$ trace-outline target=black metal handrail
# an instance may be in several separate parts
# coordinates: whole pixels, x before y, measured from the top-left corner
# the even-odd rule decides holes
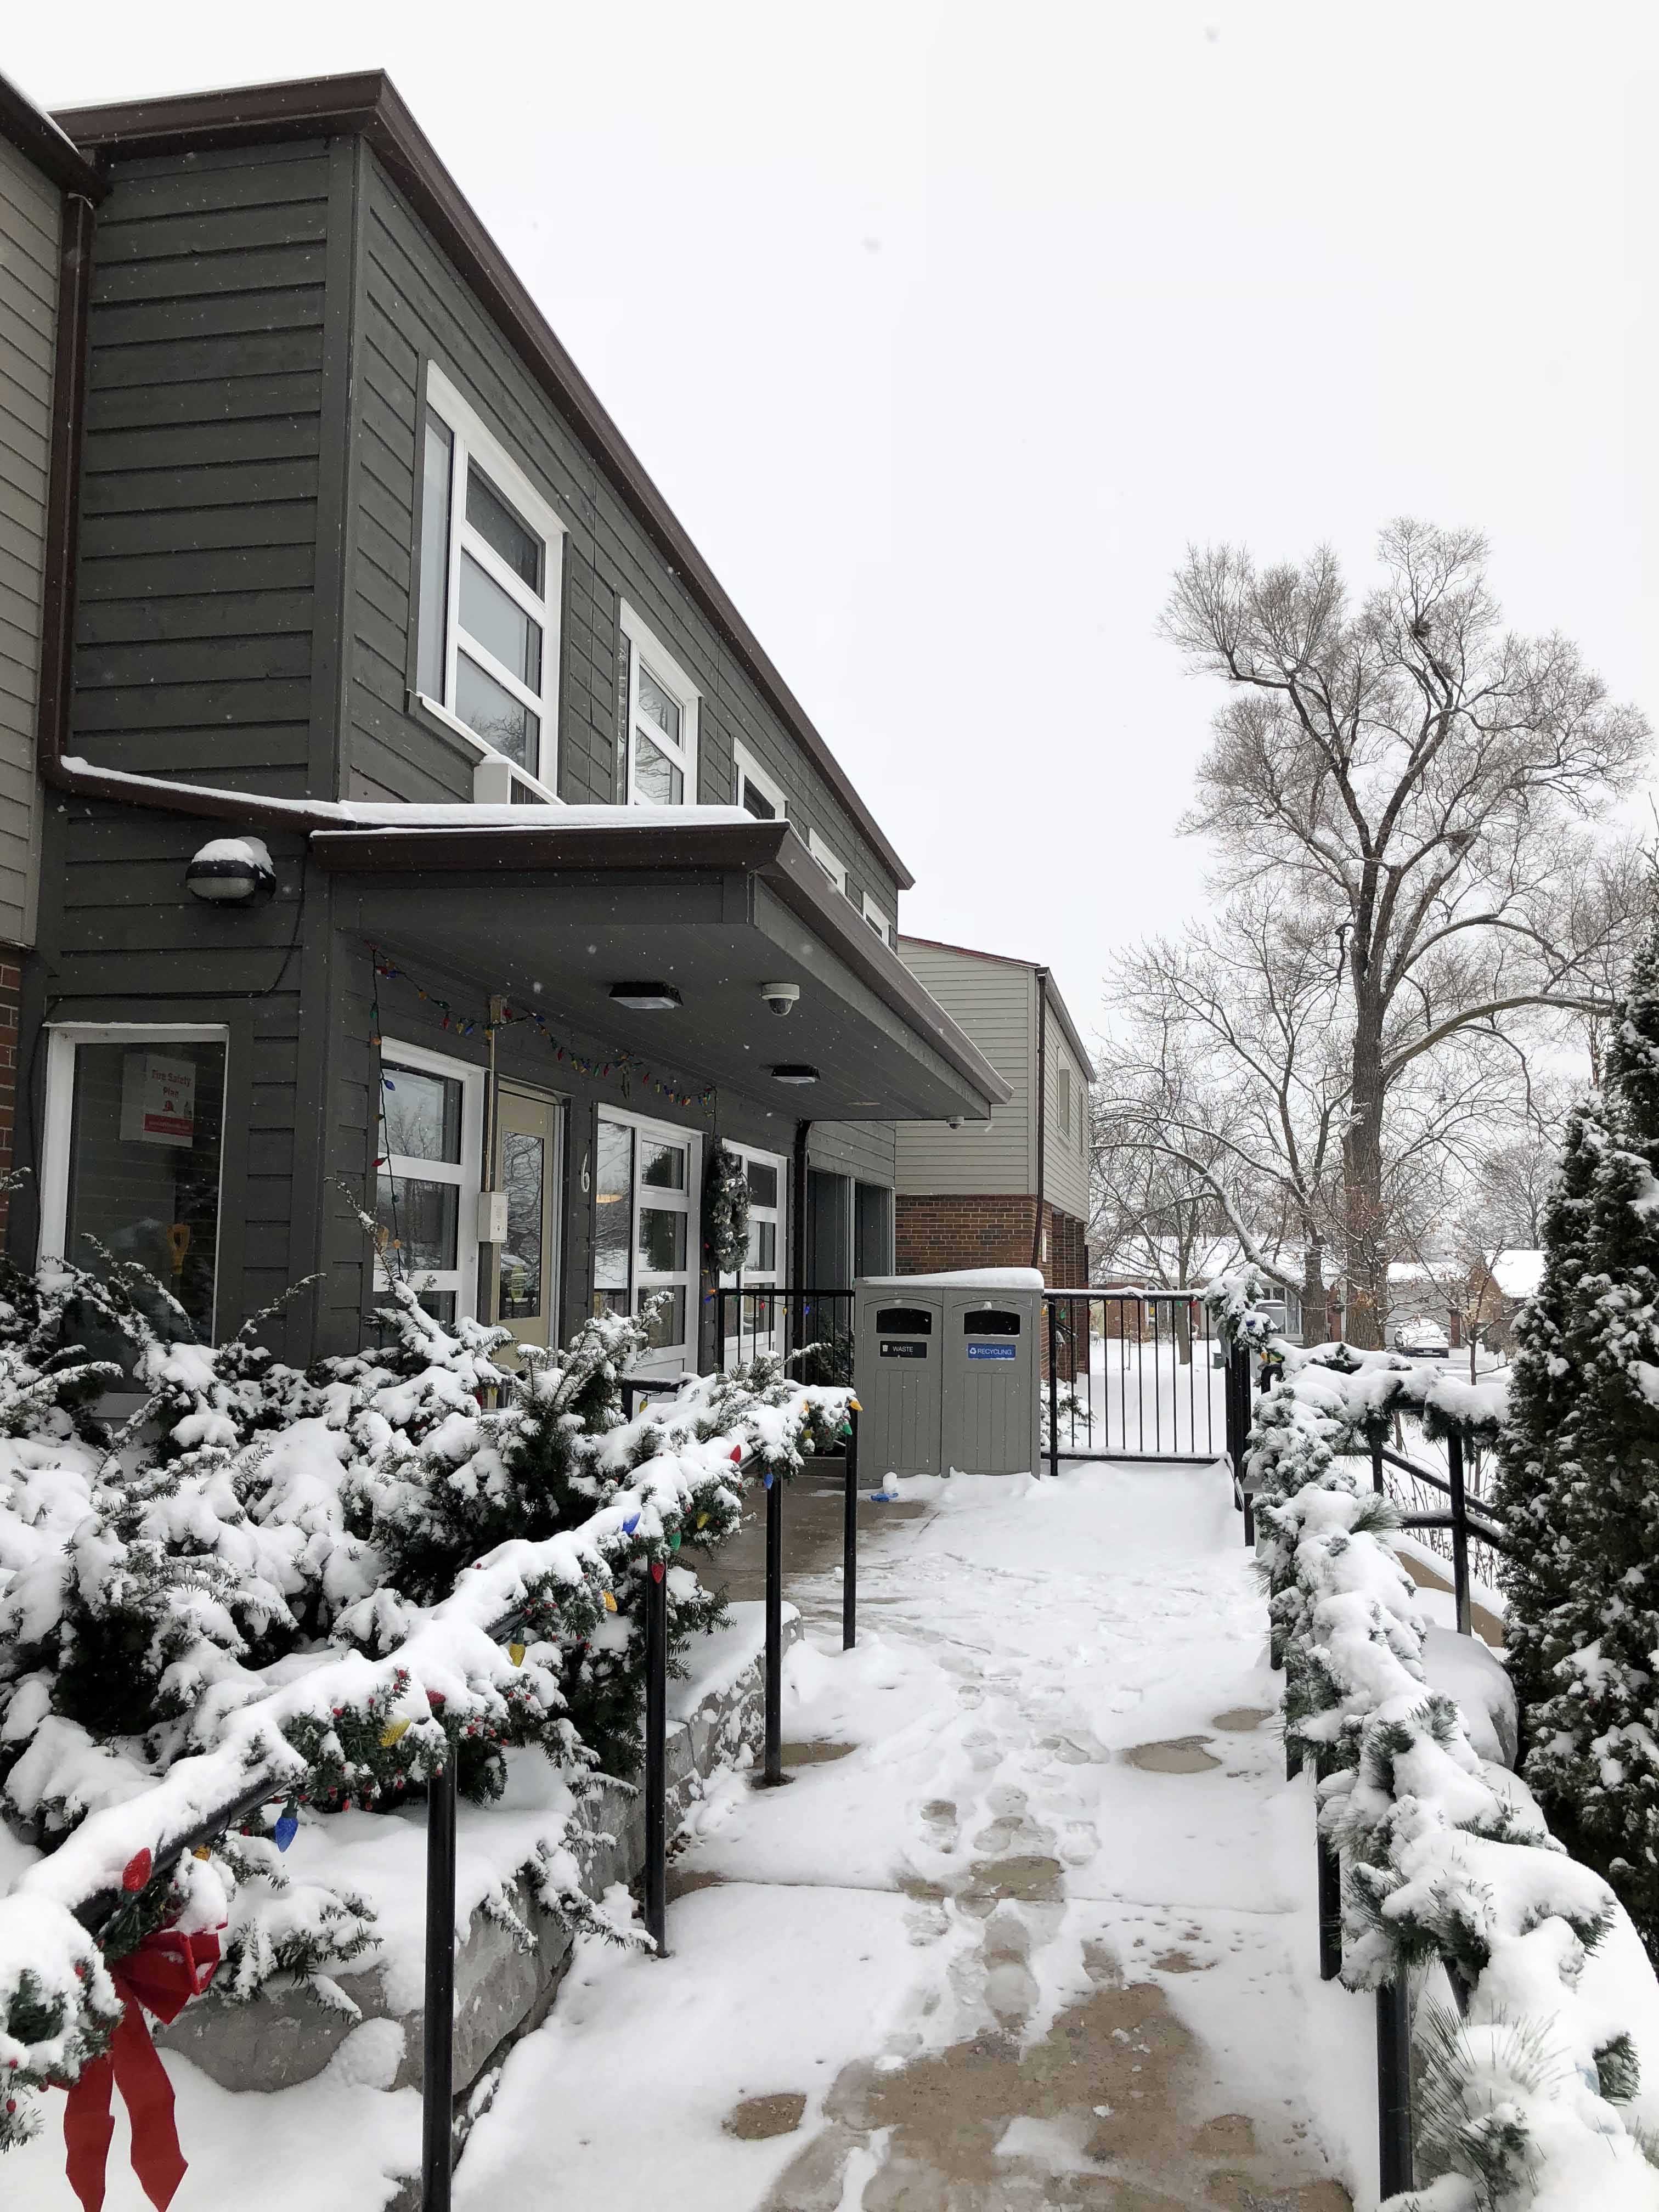
[[[708,1293],[715,1306],[715,1352],[720,1365],[726,1365],[726,1346],[736,1345],[736,1364],[746,1364],[762,1350],[781,1349],[792,1358],[812,1346],[821,1347],[820,1371],[809,1374],[795,1370],[799,1380],[827,1383],[849,1383],[853,1378],[853,1340],[855,1294],[851,1285],[811,1285],[744,1282],[740,1273],[736,1284],[719,1285]],[[728,1327],[728,1315],[736,1302],[735,1327]],[[782,1346],[773,1344],[781,1325]]]

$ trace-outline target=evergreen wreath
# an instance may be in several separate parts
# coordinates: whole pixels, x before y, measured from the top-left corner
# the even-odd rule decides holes
[[[747,1256],[750,1202],[745,1167],[732,1149],[717,1140],[711,1146],[704,1192],[704,1237],[712,1274],[737,1273]]]

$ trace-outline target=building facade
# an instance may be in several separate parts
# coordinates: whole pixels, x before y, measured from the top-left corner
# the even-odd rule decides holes
[[[203,1335],[222,1334],[314,1278],[262,1328],[293,1358],[356,1347],[397,1273],[440,1313],[504,1319],[526,1340],[556,1340],[592,1310],[653,1310],[653,1362],[668,1372],[715,1352],[701,1194],[715,1141],[740,1152],[754,1201],[745,1285],[803,1279],[809,1231],[890,1208],[893,1121],[986,1117],[1007,1086],[898,959],[890,939],[907,872],[850,782],[381,74],[79,111],[58,119],[97,167],[104,198],[66,307],[54,404],[68,429],[58,458],[70,578],[61,641],[73,675],[39,733],[49,785],[38,957],[24,982],[23,1040],[34,1066],[31,1198],[14,1209],[13,1252],[80,1257],[90,1235],[152,1270]]]
[[[1081,1287],[1088,1285],[1089,1151],[1088,1089],[1093,1067],[1050,973],[1036,963],[901,935],[898,951],[907,967],[974,1042],[1007,1083],[1011,1095],[986,1121],[953,1126],[902,1124],[896,1132],[896,1270],[902,1274],[983,1266],[1037,1266],[1053,1286]]]

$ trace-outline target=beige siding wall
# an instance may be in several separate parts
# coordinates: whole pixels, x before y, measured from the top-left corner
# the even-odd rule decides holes
[[[9,144],[0,140],[0,940],[25,945],[33,942],[38,885],[38,817],[34,759],[60,215],[58,190]]]
[[[1084,1148],[1085,1123],[1083,1076],[1050,1004],[1047,1028],[1048,1066],[1045,1097],[1045,1127],[1046,1139],[1044,1197],[1050,1205],[1085,1222],[1089,1219],[1087,1160]],[[1062,1103],[1068,1103],[1069,1110],[1062,1121]],[[1062,1084],[1062,1070],[1070,1080]]]
[[[989,1130],[972,1126],[953,1132],[943,1124],[902,1123],[896,1127],[896,1189],[902,1194],[1030,1194],[1035,1189],[1036,1164],[1033,1144],[1031,1099],[1036,1037],[1035,974],[1027,968],[901,939],[898,950],[904,963],[1013,1088],[1013,1098],[994,1109]]]

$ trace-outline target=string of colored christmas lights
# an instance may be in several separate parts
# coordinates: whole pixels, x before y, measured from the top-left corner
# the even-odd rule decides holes
[[[374,975],[370,1012],[371,1043],[378,1048],[382,1041],[378,985],[382,979],[405,981],[420,1000],[439,1010],[441,1028],[467,1038],[480,1032],[488,1042],[497,1029],[528,1024],[552,1050],[555,1060],[588,1079],[619,1078],[624,1097],[635,1081],[679,1107],[713,1111],[715,1087],[710,1084],[696,1092],[685,1091],[662,1079],[637,1055],[622,1049],[603,1057],[585,1055],[554,1035],[542,1012],[502,1001],[500,1020],[458,1011],[447,998],[418,984],[408,972],[388,959],[377,946],[370,946]]]

